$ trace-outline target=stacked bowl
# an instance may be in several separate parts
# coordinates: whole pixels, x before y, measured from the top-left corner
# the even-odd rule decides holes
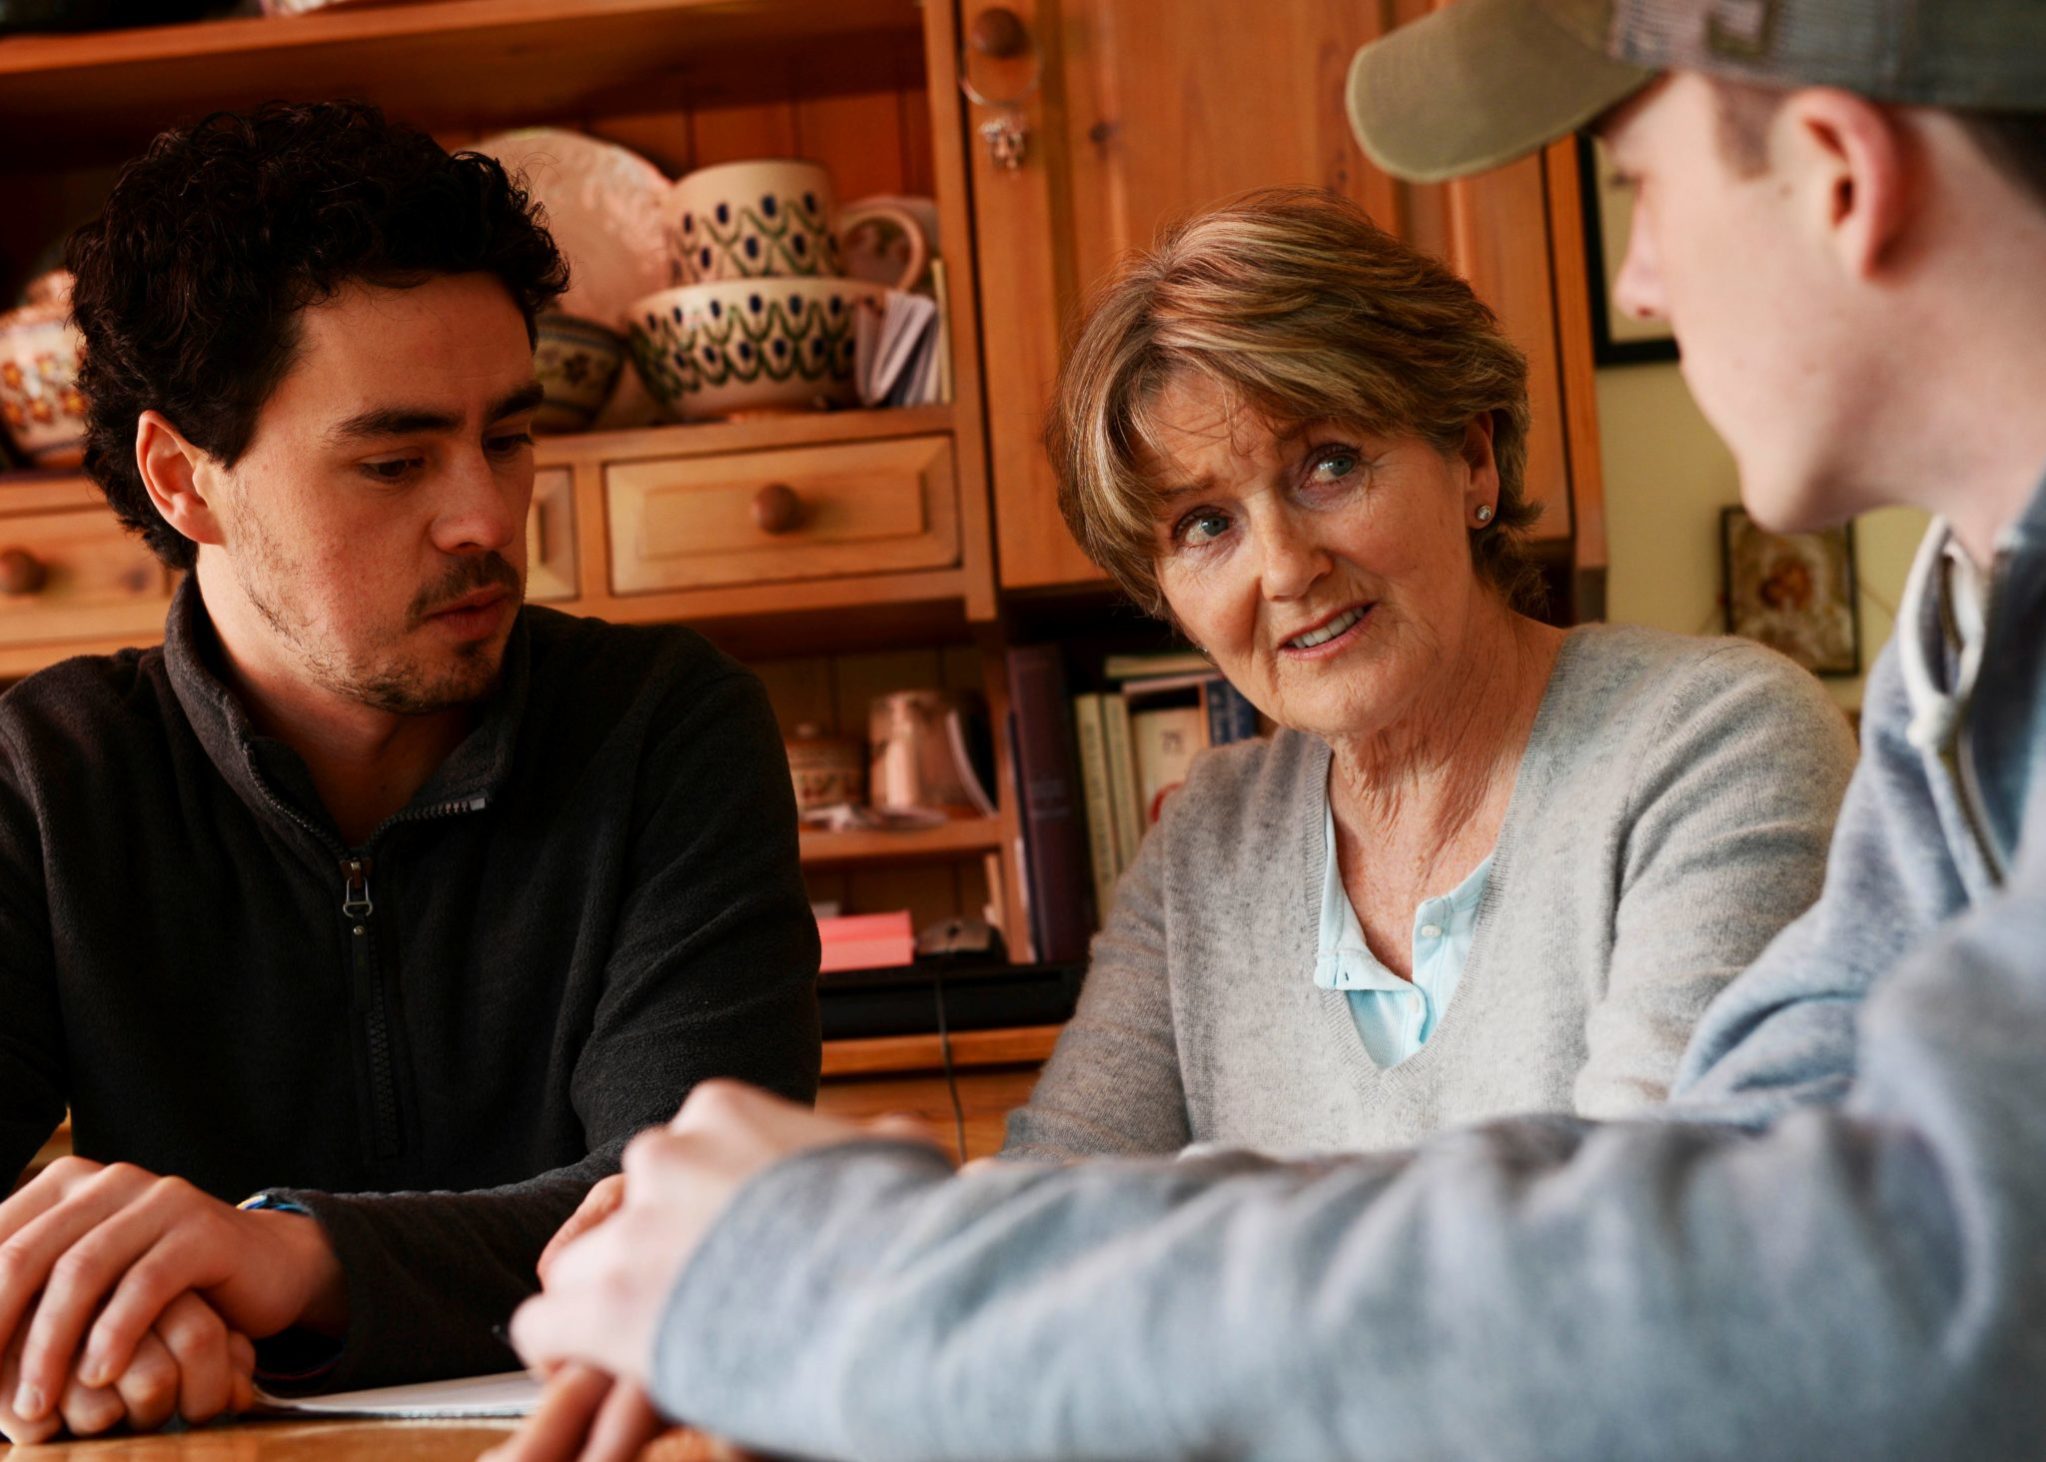
[[[627,314],[631,355],[650,392],[673,418],[689,420],[847,404],[855,398],[854,361],[855,319],[861,308],[878,309],[887,287],[842,275],[836,229],[887,212],[914,239],[923,235],[914,217],[886,205],[838,214],[826,171],[814,162],[762,159],[701,169],[682,178],[671,195],[664,229],[673,286],[640,299]],[[916,276],[923,272],[924,249],[912,260]]]

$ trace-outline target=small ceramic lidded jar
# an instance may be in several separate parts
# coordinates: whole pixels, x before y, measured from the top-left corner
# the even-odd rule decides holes
[[[779,159],[737,162],[696,170],[676,184],[669,206],[667,228],[672,277],[677,284],[713,282],[732,279],[837,276],[841,271],[833,230],[835,207],[829,176],[820,164],[798,160]]]
[[[83,339],[70,319],[71,275],[60,272],[40,277],[27,291],[28,304],[0,315],[0,428],[16,450],[36,465],[49,467],[74,466],[82,459],[86,422],[86,403],[76,384]]]
[[[856,804],[864,800],[866,785],[866,746],[856,739],[829,735],[816,723],[803,723],[784,741],[800,815],[844,804]]]

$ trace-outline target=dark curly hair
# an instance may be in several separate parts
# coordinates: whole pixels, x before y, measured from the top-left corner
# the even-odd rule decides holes
[[[568,267],[527,196],[495,159],[468,151],[451,155],[425,133],[390,121],[367,103],[267,104],[249,114],[218,113],[158,136],[143,155],[124,168],[101,216],[72,234],[66,254],[74,275],[73,312],[85,343],[79,382],[89,404],[85,468],[120,517],[172,568],[190,569],[197,548],[156,513],[134,463],[136,424],[143,410],[159,410],[191,442],[230,467],[248,448],[260,410],[294,361],[300,312],[354,283],[403,289],[442,275],[489,272],[501,281],[533,330],[534,320],[567,286]]]

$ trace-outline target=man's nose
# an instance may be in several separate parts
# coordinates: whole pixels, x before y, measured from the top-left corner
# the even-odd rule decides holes
[[[501,551],[525,530],[525,509],[530,500],[531,478],[525,479],[523,490],[481,461],[457,474],[434,530],[436,545],[446,552],[477,550]]]
[[[1651,230],[1637,217],[1629,231],[1628,247],[1613,287],[1613,299],[1617,307],[1629,316],[1643,320],[1667,320],[1667,304],[1661,271]]]

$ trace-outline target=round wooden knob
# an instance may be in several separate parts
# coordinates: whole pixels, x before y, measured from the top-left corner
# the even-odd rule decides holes
[[[794,489],[784,483],[774,483],[761,488],[755,495],[752,506],[753,517],[757,527],[764,533],[777,536],[791,531],[799,525],[803,515],[803,502]]]
[[[35,594],[43,588],[48,578],[47,566],[26,549],[9,548],[0,551],[0,593],[9,596],[26,596]]]
[[[995,59],[1008,59],[1026,54],[1031,44],[1027,26],[1014,10],[1004,7],[996,6],[983,9],[975,17],[970,28],[970,43],[977,52]]]

